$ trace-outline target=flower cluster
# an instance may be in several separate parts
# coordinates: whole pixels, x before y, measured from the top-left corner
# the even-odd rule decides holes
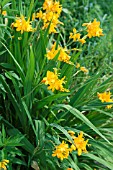
[[[113,102],[113,99],[111,99],[111,95],[110,90],[109,92],[99,93],[97,93],[98,98],[103,102]],[[107,107],[109,110],[112,106],[113,105],[107,105]]]
[[[79,137],[74,136],[74,132],[72,131],[67,132],[72,136],[74,142],[75,143],[71,145],[70,151],[72,152],[73,150],[77,150],[78,152],[79,157],[82,153],[82,152],[87,153],[86,146],[88,144],[88,140],[85,141],[83,137],[83,132],[79,132],[81,133],[77,136]]]
[[[30,19],[29,19],[26,21],[24,16],[22,14],[21,17],[16,17],[16,19],[14,23],[13,22],[11,26],[12,26],[13,29],[15,26],[16,30],[17,31],[21,31],[21,34],[23,34],[23,32],[33,32],[34,30],[32,27]]]
[[[82,153],[82,152],[87,153],[86,145],[88,145],[88,140],[85,141],[83,137],[83,132],[79,132],[81,133],[77,136],[79,137],[76,137],[74,132],[72,131],[67,132],[70,134],[73,140],[73,144],[74,143],[73,145],[70,141],[71,145],[70,149],[68,145],[69,144],[66,144],[63,140],[61,144],[55,147],[56,149],[55,151],[54,149],[52,156],[55,157],[55,156],[61,159],[62,160],[66,158],[68,158],[69,154],[70,153],[75,150],[79,151],[78,152],[79,157]]]
[[[69,37],[71,40],[72,38],[74,42],[78,41],[82,43],[82,44],[86,43],[86,38],[89,37],[89,38],[99,36],[97,37],[105,35],[101,32],[103,31],[100,27],[100,22],[96,21],[96,20],[95,18],[93,22],[85,23],[81,26],[86,26],[87,28],[87,32],[88,34],[81,38],[80,39],[81,35],[81,34],[77,32],[76,28],[74,28],[72,34],[71,32]]]
[[[56,30],[56,28],[58,24],[62,24],[58,19],[62,10],[62,8],[60,4],[59,5],[59,1],[55,1],[55,2],[52,0],[45,0],[44,5],[43,3],[43,8],[44,12],[41,11],[41,10],[36,14],[36,18],[42,19],[43,21],[43,29],[46,29],[49,25],[50,24],[49,34],[50,33],[54,33],[58,32]]]
[[[55,156],[61,159],[62,160],[66,158],[68,158],[70,150],[68,146],[68,144],[66,144],[63,140],[62,143],[54,148],[56,148],[55,152],[54,150],[52,156],[55,157]]]
[[[80,68],[81,71],[85,73],[88,73],[88,69],[85,69],[87,68],[82,66],[82,68],[78,62],[76,65],[76,68]]]
[[[86,40],[85,42],[86,36],[82,37],[84,38],[80,38],[81,34],[76,32],[78,31],[74,28],[72,34],[71,32],[69,37],[71,40],[72,38],[74,42],[78,41],[82,43],[83,44],[86,42]]]
[[[84,73],[88,73],[88,69],[87,69],[84,67],[80,67],[80,70],[84,72]]]
[[[0,170],[2,169],[7,170],[7,168],[6,167],[9,162],[10,161],[5,159],[1,161],[0,164]]]
[[[67,51],[67,49],[62,47],[58,45],[57,50],[56,47],[56,43],[53,44],[51,49],[47,51],[47,58],[50,60],[54,58],[55,58],[55,57],[58,53],[58,60],[61,61],[65,62],[69,64],[73,64],[70,60],[71,57],[66,53]]]
[[[81,26],[86,26],[87,28],[87,33],[88,31],[87,37],[90,37],[88,38],[99,36],[97,37],[105,35],[102,33],[102,29],[100,27],[100,22],[96,21],[96,19],[94,19],[94,21],[89,23],[85,23]]]
[[[50,85],[48,87],[49,91],[51,88],[52,91],[57,90],[64,92],[65,90],[65,92],[69,92],[69,90],[64,88],[62,84],[65,84],[65,80],[64,82],[65,77],[64,77],[61,79],[58,78],[58,75],[57,70],[58,69],[54,68],[54,72],[48,71],[47,72],[47,77],[44,77],[42,81],[44,83],[47,85]]]

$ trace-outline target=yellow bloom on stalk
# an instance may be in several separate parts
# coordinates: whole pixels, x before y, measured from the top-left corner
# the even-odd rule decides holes
[[[111,95],[110,90],[109,92],[99,93],[97,93],[99,99],[103,102],[109,102]]]
[[[71,58],[66,52],[67,50],[66,49],[59,46],[58,48],[58,52],[59,50],[60,52],[58,59],[60,61],[67,62],[65,63],[71,64],[70,59]]]
[[[80,68],[80,64],[78,62],[76,65],[76,68]]]
[[[83,132],[79,132],[81,133],[77,136],[79,137],[74,137],[73,142],[74,140],[74,144],[71,145],[70,151],[72,152],[74,150],[78,150],[78,154],[79,156],[83,153],[81,152],[87,153],[86,145],[88,144],[88,140],[85,141],[83,137]]]
[[[86,42],[85,38],[81,38],[80,40],[79,38],[79,42],[83,43],[82,44],[86,43]]]
[[[45,0],[44,5],[43,3],[43,8],[44,12],[41,11],[41,10],[36,14],[36,18],[42,19],[43,21],[43,25],[42,29],[44,29],[48,28],[48,27],[50,24],[49,33],[57,33],[56,29],[58,24],[64,24],[58,20],[59,17],[62,10],[62,8],[60,4],[59,5],[59,1],[55,1],[55,2],[52,0]]]
[[[86,40],[87,36],[85,36],[82,38],[80,38],[81,34],[76,32],[78,31],[74,28],[72,33],[70,33],[69,39],[73,39],[74,42],[78,41],[82,43],[82,44],[86,43],[85,38]]]
[[[67,170],[73,170],[73,168],[67,168]]]
[[[58,60],[61,61],[65,62],[69,64],[73,64],[70,60],[71,57],[67,54],[68,49],[67,51],[67,49],[62,47],[58,45],[57,50],[56,47],[56,43],[54,43],[51,49],[47,51],[47,57],[50,61],[51,60],[59,53]]]
[[[88,69],[87,69],[84,67],[80,67],[80,70],[84,72],[84,73],[88,73]]]
[[[48,88],[50,90],[55,91],[53,90],[58,90],[63,92],[66,91],[64,92],[69,92],[69,90],[64,88],[63,85],[64,83],[65,85],[65,80],[64,82],[65,77],[64,77],[61,79],[58,78],[58,75],[57,70],[55,67],[54,72],[48,71],[47,72],[47,77],[44,77],[42,81],[44,83],[47,85],[49,85]]]
[[[61,10],[62,12],[62,7],[59,2],[60,1],[55,1],[51,10],[54,12],[58,13],[60,16]]]
[[[2,15],[5,16],[7,15],[7,13],[4,9],[4,11],[2,11]]]
[[[113,99],[111,99],[111,95],[110,90],[109,92],[99,93],[97,93],[98,98],[102,101],[100,102],[113,102]],[[110,105],[105,106],[109,109],[113,106],[111,105]]]
[[[24,16],[22,14],[21,17],[17,17],[14,23],[12,23],[12,27],[15,27],[16,29],[16,31],[20,31],[22,35],[23,32],[31,32],[35,30],[33,29],[29,18],[27,21],[26,21]]]
[[[34,21],[36,16],[36,14],[34,12],[32,15],[32,21]]]
[[[98,20],[97,22],[95,18],[94,21],[89,23],[85,23],[81,26],[86,26],[87,28],[88,35],[87,33],[87,35],[89,38],[99,36],[97,37],[102,36],[105,34],[101,33],[104,31],[100,28],[100,23]]]
[[[36,14],[36,18],[42,19],[43,15],[42,11],[41,10],[37,13]]]
[[[69,38],[72,39],[73,39],[73,41],[79,40],[80,39],[80,35],[82,34],[76,32],[78,31],[74,28],[72,34],[71,32]]]
[[[68,158],[70,149],[68,148],[68,144],[66,144],[63,140],[62,143],[54,148],[56,148],[56,150],[54,150],[52,156],[55,157],[55,156],[60,159],[63,160],[63,159],[67,159]]]
[[[5,159],[1,161],[0,164],[0,170],[2,169],[7,170],[7,168],[6,167],[9,162],[10,161]]]
[[[68,133],[72,136],[74,136],[75,132],[73,131],[68,131]]]
[[[79,63],[77,63],[75,67],[78,68],[80,68],[81,71],[85,73],[88,73],[88,69],[84,68],[86,67],[81,67]]]
[[[43,10],[47,10],[48,11],[49,9],[49,12],[52,8],[53,4],[53,0],[45,0],[45,2],[43,4]]]
[[[57,33],[56,29],[58,24],[64,24],[58,20],[59,16],[58,14],[51,11],[47,13],[45,13],[43,14],[42,19],[44,23],[43,27],[41,28],[44,29],[48,28],[48,27],[50,24],[49,33]]]
[[[59,14],[61,13],[62,9],[61,5],[60,5],[59,1],[55,1],[55,2],[52,0],[45,0],[44,4],[43,5],[43,10],[46,10],[46,12],[51,11],[55,12]]]
[[[109,109],[113,108],[112,107],[112,105],[107,105],[106,107]],[[109,102],[113,102],[112,98],[111,100],[110,98]]]

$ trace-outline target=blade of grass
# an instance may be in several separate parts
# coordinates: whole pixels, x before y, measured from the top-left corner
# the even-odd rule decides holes
[[[4,43],[1,42],[2,46],[3,45],[10,55],[15,64],[17,68],[17,70],[20,75],[22,79],[23,81],[25,76],[22,69],[18,62],[15,60],[15,58],[9,50]]]
[[[111,144],[106,137],[102,135],[100,131],[88,120],[86,116],[83,115],[80,111],[69,105],[61,104],[57,105],[54,107],[64,108],[74,115],[76,117],[79,119],[92,129],[100,136],[106,141],[110,144]]]
[[[106,167],[107,167],[111,170],[113,169],[113,164],[104,160],[103,159],[96,156],[92,154],[88,153],[87,154],[83,154],[83,156],[88,157],[98,162],[99,163],[100,163]]]

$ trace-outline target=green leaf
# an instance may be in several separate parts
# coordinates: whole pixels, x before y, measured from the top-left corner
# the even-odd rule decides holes
[[[12,65],[8,63],[0,63],[0,66],[7,69],[14,70],[15,70],[15,67]]]
[[[85,84],[74,94],[76,95],[73,95],[71,99],[70,104],[71,105],[75,106],[75,107],[83,105],[82,102],[83,104],[85,100],[87,102],[88,99],[89,101],[89,95],[92,94],[92,90],[97,82],[97,80],[100,75],[101,74],[97,74],[97,75],[92,76],[89,80],[85,82]]]
[[[2,144],[5,146],[9,146],[10,147],[15,146],[13,147],[18,146],[22,146],[23,144],[21,142],[24,137],[24,136],[18,134],[13,137],[9,137],[8,139],[5,139],[5,142]]]
[[[70,163],[75,170],[80,170],[79,166],[74,162],[70,156],[69,155],[68,159]]]
[[[31,1],[28,12],[28,19],[31,15],[32,11],[34,7],[34,0],[31,0]]]
[[[93,110],[99,112],[108,116],[112,118],[113,118],[113,115],[110,113],[96,108],[92,108],[91,106],[90,110]]]
[[[32,103],[31,99],[32,100],[31,98],[32,96],[31,97],[32,92],[31,94],[30,92],[32,88],[33,81],[35,68],[35,60],[33,50],[31,45],[30,50],[30,56],[28,68],[25,79],[24,84],[24,94],[25,96],[28,95],[26,99],[26,103],[28,107],[30,103]]]
[[[64,134],[65,134],[65,135],[73,144],[73,139],[72,138],[67,131],[68,130],[63,129],[65,128],[57,124],[53,123],[49,125],[56,128],[59,130]]]
[[[0,52],[0,56],[4,54],[6,51],[5,49],[4,51],[2,51]]]
[[[20,108],[18,103],[10,88],[8,84],[6,83],[5,79],[1,74],[0,77],[0,81],[1,81],[4,88],[7,92],[7,94],[10,100],[16,111],[16,113],[18,116],[20,121],[24,128],[25,130],[26,123],[24,122],[25,120],[23,116],[24,115],[20,113],[23,113],[21,112],[21,108]]]
[[[56,105],[55,107],[64,108],[74,115],[76,117],[79,119],[88,126],[92,129],[100,136],[106,141],[110,144],[111,144],[108,140],[107,138],[106,140],[106,137],[102,135],[100,131],[88,120],[86,116],[83,115],[80,111],[69,105],[59,104],[60,105]]]
[[[26,114],[28,118],[29,122],[30,123],[35,135],[37,136],[37,135],[34,124],[33,125],[33,121],[30,113],[25,102],[23,101],[22,101]]]
[[[34,104],[38,106],[35,108],[39,109],[45,106],[46,105],[47,105],[51,102],[62,97],[69,95],[71,93],[64,93],[60,94],[54,94],[46,97],[41,100],[38,101]]]
[[[45,138],[45,127],[44,122],[39,120],[35,120],[36,134],[37,134],[36,139],[36,143],[38,146],[39,148],[38,147],[38,151],[39,149],[40,148],[41,151],[44,146]]]
[[[93,170],[90,166],[84,163],[80,163],[80,167],[83,168],[85,168],[87,170]]]
[[[96,156],[92,154],[88,153],[86,154],[81,155],[87,157],[88,157],[92,159],[105,166],[106,167],[107,167],[111,170],[113,169],[113,164],[109,162],[108,163],[105,159],[104,161],[103,159]]]
[[[4,6],[6,4],[10,2],[10,0],[2,0],[2,6]]]
[[[15,162],[15,164],[17,164],[27,166],[26,162],[21,160],[17,158],[15,158],[14,157],[13,162]]]
[[[22,79],[23,81],[24,79],[24,74],[22,69],[18,62],[16,60],[12,53],[11,53],[4,43],[1,42],[1,43],[5,48],[8,52],[13,60],[17,68],[17,70],[19,73]]]
[[[21,141],[21,145],[22,144],[24,145],[20,146],[32,155],[34,150],[34,147],[25,136],[24,137]],[[19,135],[23,135],[18,129],[14,128],[13,129],[9,129],[8,132],[9,135],[13,135],[14,136],[18,134]]]

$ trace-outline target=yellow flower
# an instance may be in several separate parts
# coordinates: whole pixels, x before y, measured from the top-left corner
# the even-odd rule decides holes
[[[47,53],[47,57],[49,60],[53,59],[59,52],[58,60],[61,61],[65,62],[69,64],[73,64],[70,60],[71,57],[66,53],[67,51],[67,49],[60,46],[58,46],[57,50],[56,47],[56,43],[54,43],[50,51],[49,49]]]
[[[85,23],[81,26],[86,26],[87,28],[88,35],[87,33],[87,35],[89,38],[99,36],[97,37],[102,36],[105,35],[101,32],[103,31],[100,27],[100,22],[96,21],[96,19],[94,19],[94,21],[89,23]]]
[[[73,131],[68,131],[68,133],[72,136],[76,133]]]
[[[110,90],[109,92],[99,93],[97,93],[99,99],[103,102],[109,102],[111,95]]]
[[[71,40],[72,38],[74,42],[78,40],[80,40],[80,36],[81,34],[76,32],[78,31],[74,28],[72,34],[71,32],[69,37]]]
[[[73,170],[73,168],[67,168],[67,170]]]
[[[79,42],[83,43],[82,44],[86,43],[86,40],[83,38],[78,40],[80,41]]]
[[[42,29],[47,29],[50,24],[49,33],[57,33],[56,29],[58,24],[64,24],[58,20],[59,17],[62,10],[62,8],[60,4],[59,5],[59,1],[55,1],[55,2],[52,0],[45,0],[44,4],[43,5],[43,10],[45,10],[45,12],[42,12],[40,9],[39,13],[36,14],[36,18],[42,19],[43,21],[43,25]]]
[[[10,161],[5,159],[1,161],[0,164],[0,170],[1,170],[1,168],[5,170],[7,170],[7,168],[6,167],[9,162]]]
[[[55,67],[54,72],[48,71],[47,72],[47,77],[44,77],[42,81],[44,83],[47,85],[49,85],[48,88],[50,90],[55,91],[53,90],[58,90],[63,92],[66,91],[64,92],[69,92],[69,90],[64,88],[62,84],[65,84],[65,80],[64,82],[65,77],[61,78],[63,79],[58,79],[58,75],[57,70]]]
[[[80,70],[84,72],[84,73],[88,73],[88,69],[87,69],[84,67],[80,67]]]
[[[102,101],[100,102],[113,102],[113,99],[111,99],[111,95],[110,90],[109,92],[99,93],[97,93],[98,98]],[[105,106],[109,109],[113,106],[111,105],[110,105]]]
[[[7,13],[4,9],[4,11],[2,11],[2,15],[5,16],[7,15]]]
[[[109,109],[113,108],[112,107],[112,105],[107,105],[106,107]],[[109,102],[113,102],[112,98],[111,100],[110,98]]]
[[[68,148],[68,144],[66,144],[63,140],[62,143],[54,148],[56,148],[56,150],[54,150],[52,156],[55,157],[55,156],[60,159],[63,160],[63,159],[67,159],[68,158],[70,149]]]
[[[41,10],[37,13],[36,14],[36,18],[42,19],[43,15],[42,11]]]
[[[32,15],[32,21],[34,21],[36,16],[36,14],[34,12]]]
[[[49,9],[49,12],[52,8],[53,4],[53,0],[45,0],[44,4],[43,5],[43,10],[47,10],[48,11]]]
[[[44,4],[43,5],[43,10],[46,10],[46,12],[50,11],[57,12],[59,15],[61,13],[62,9],[61,5],[60,5],[59,1],[57,2],[56,0],[55,2],[52,0],[45,0]]]
[[[71,153],[72,151],[77,149],[75,145],[73,144],[72,143],[70,150]]]
[[[70,51],[82,51],[82,50],[77,48],[74,48],[70,49]]]
[[[54,23],[51,23],[49,29],[49,34],[53,33],[57,33],[56,28],[55,30],[56,26]],[[44,29],[48,28],[49,24],[49,21],[48,23],[44,23],[44,26],[41,28]]]
[[[78,154],[79,156],[83,153],[81,152],[87,153],[86,146],[88,142],[88,140],[85,141],[83,137],[83,132],[79,132],[81,133],[77,136],[79,137],[74,137],[73,141],[74,139],[74,144],[71,145],[70,151],[72,152],[74,150],[78,150]]]
[[[80,66],[80,64],[78,62],[76,65],[76,68],[79,68]]]
[[[13,22],[12,25],[13,29],[15,26],[16,30],[17,31],[21,31],[21,35],[24,31],[27,32],[31,32],[35,30],[33,29],[30,21],[29,20],[31,19],[29,19],[26,21],[24,16],[22,14],[21,17],[17,17],[14,24]]]
[[[55,13],[51,11],[50,11],[46,13],[43,13],[42,19],[44,23],[43,27],[42,28],[42,29],[46,29],[49,25],[50,23],[49,33],[57,33],[56,28],[58,24],[64,24],[58,20],[59,16],[59,14],[57,13]]]
[[[18,37],[18,40],[22,40],[22,37]]]
[[[51,9],[53,12],[58,12],[56,13],[60,14],[62,10],[62,6],[60,5],[59,1],[55,1],[53,4],[53,5]]]

